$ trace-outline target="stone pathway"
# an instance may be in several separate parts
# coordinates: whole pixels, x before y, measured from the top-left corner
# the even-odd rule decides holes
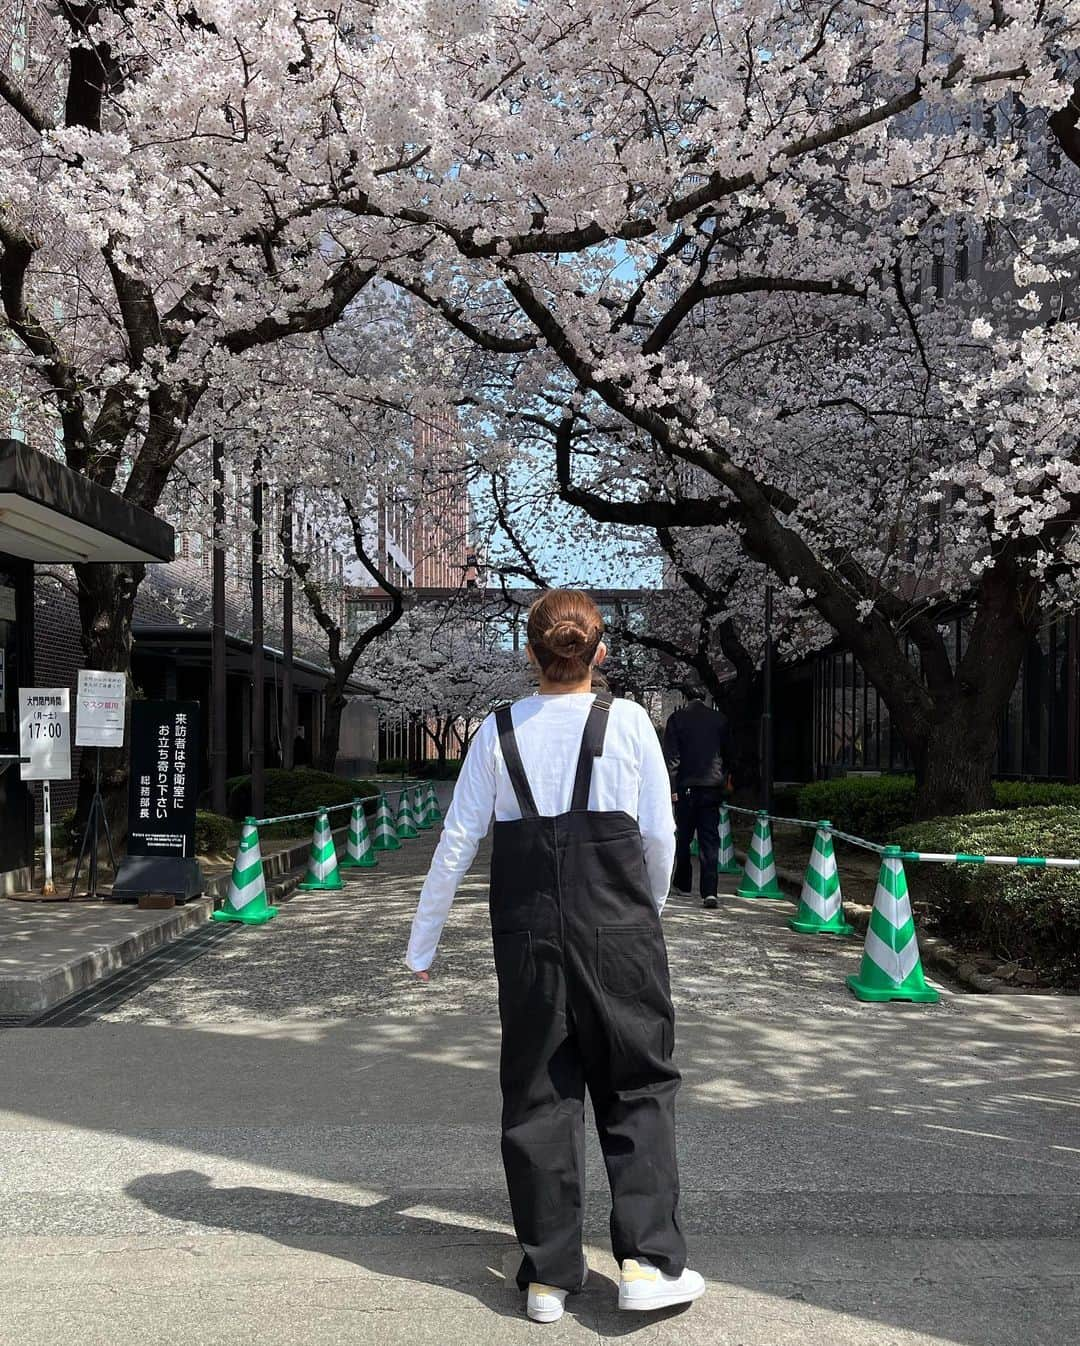
[[[945,994],[939,1006],[860,1005],[842,984],[859,959],[859,941],[813,940],[787,930],[790,903],[725,900],[717,913],[675,894],[664,919],[679,1018],[681,1211],[694,1265],[708,1278],[709,1294],[690,1311],[628,1316],[615,1310],[615,1268],[607,1244],[608,1192],[596,1140],[588,1136],[584,1220],[591,1281],[560,1324],[541,1329],[525,1320],[513,1277],[517,1258],[499,1159],[498,1033],[482,853],[451,915],[433,982],[418,984],[400,962],[433,839],[429,833],[330,894],[297,894],[266,927],[238,929],[204,955],[83,1027],[12,1029],[0,1037],[0,1344],[51,1346],[69,1338],[88,1346],[535,1346],[536,1341],[597,1346],[628,1337],[647,1346],[1060,1346],[1080,1339],[1080,1005],[1066,998]]]
[[[107,1021],[144,1023],[231,1022],[262,1018],[325,1019],[435,1011],[494,1015],[497,1007],[490,941],[486,879],[490,850],[485,842],[450,914],[431,982],[425,987],[411,978],[402,961],[421,883],[436,841],[434,832],[408,842],[400,851],[381,854],[377,870],[345,872],[345,887],[337,893],[296,893],[267,926],[243,929],[193,963],[105,1015]],[[727,892],[718,911],[703,910],[698,899],[672,892],[663,918],[675,1001],[679,1012],[830,1015],[848,1019],[861,1013],[843,982],[861,958],[861,941],[801,937],[786,927],[794,905],[783,901],[745,901],[732,896],[736,881],[721,879]],[[949,1014],[948,997],[932,1013]]]

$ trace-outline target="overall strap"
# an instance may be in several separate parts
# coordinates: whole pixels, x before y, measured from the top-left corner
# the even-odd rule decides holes
[[[517,799],[522,818],[535,818],[539,815],[529,783],[524,770],[514,732],[511,705],[507,704],[499,708],[496,713],[496,721],[502,753]]]
[[[608,715],[613,699],[610,692],[602,692],[596,695],[585,725],[578,761],[571,806],[571,811],[586,811],[588,806],[594,759],[602,754]]]

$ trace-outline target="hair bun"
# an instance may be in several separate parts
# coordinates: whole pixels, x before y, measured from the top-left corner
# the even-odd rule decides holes
[[[595,636],[589,632],[577,621],[564,619],[553,624],[545,634],[544,642],[555,655],[562,658],[576,658],[585,654],[595,642]]]

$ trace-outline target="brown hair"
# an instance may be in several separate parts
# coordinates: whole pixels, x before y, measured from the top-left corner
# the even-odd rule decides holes
[[[552,682],[565,683],[583,680],[587,676],[604,630],[603,619],[594,601],[583,590],[548,590],[530,607],[527,624],[527,638],[543,673]]]

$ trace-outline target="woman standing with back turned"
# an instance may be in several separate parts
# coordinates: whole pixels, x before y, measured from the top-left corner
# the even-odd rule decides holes
[[[553,590],[534,603],[528,618],[528,657],[540,670],[540,692],[486,718],[469,749],[414,919],[406,962],[425,981],[455,892],[495,814],[490,902],[501,1023],[502,1151],[515,1228],[523,1253],[517,1284],[528,1291],[528,1317],[541,1322],[561,1318],[566,1295],[582,1288],[587,1272],[582,1246],[585,1088],[591,1095],[612,1195],[611,1240],[620,1269],[619,1308],[647,1310],[693,1301],[705,1290],[701,1276],[685,1268],[686,1250],[679,1224],[673,1101],[681,1078],[672,1062],[674,1016],[659,915],[667,896],[674,850],[674,828],[667,771],[654,729],[641,706],[590,691],[591,667],[604,659],[603,622],[595,603],[582,592]]]

